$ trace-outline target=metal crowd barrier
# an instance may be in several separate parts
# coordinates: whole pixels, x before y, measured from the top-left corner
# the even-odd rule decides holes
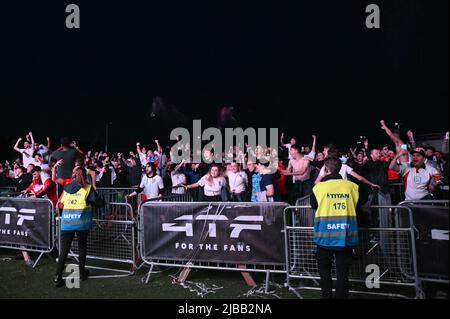
[[[10,186],[12,187],[7,186],[9,187],[0,187],[0,197],[12,197],[20,193],[17,193],[17,189],[18,188]]]
[[[0,244],[0,248],[12,249],[17,250],[31,252],[36,252],[40,254],[32,266],[34,269],[39,263],[44,254],[49,253],[54,249],[55,245],[56,232],[55,221],[55,211],[53,203],[48,199],[14,198],[2,198],[10,201],[12,200],[18,202],[23,202],[38,201],[47,202],[49,207],[48,211],[49,215],[48,215],[50,223],[50,231],[48,235],[48,239],[49,245],[43,249],[42,247],[38,247],[30,245],[16,244]]]
[[[189,192],[184,189],[184,186],[171,186],[167,187],[164,187],[160,192],[162,196],[163,197],[167,198],[171,196],[182,195],[183,195]]]
[[[244,273],[264,273],[266,276],[265,281],[266,293],[269,288],[270,274],[286,274],[286,270],[285,265],[281,266],[276,265],[252,264],[223,263],[210,261],[200,261],[169,259],[161,259],[152,257],[151,259],[145,257],[144,248],[144,226],[140,224],[143,219],[143,211],[142,207],[145,205],[151,205],[152,201],[147,201],[142,203],[139,211],[139,215],[138,238],[140,255],[144,264],[139,267],[140,268],[144,265],[150,266],[150,270],[142,282],[148,283],[155,267],[159,266],[166,267],[171,267],[189,269],[221,270],[226,271],[232,271]],[[256,204],[254,203],[243,203],[223,202],[218,204],[225,205]],[[282,203],[267,202],[269,203],[258,203],[266,205],[269,208],[274,205],[284,204]],[[184,206],[187,202],[173,202],[173,206]],[[203,202],[195,202],[195,204],[210,204]]]
[[[355,286],[365,282],[369,274],[366,270],[367,265],[376,265],[380,271],[380,276],[377,281],[381,285],[385,285],[414,288],[416,298],[423,298],[423,294],[417,268],[416,250],[414,238],[414,229],[411,210],[407,207],[401,206],[371,206],[370,209],[378,210],[380,214],[387,214],[391,217],[388,227],[370,228],[359,228],[359,244],[354,250],[354,257],[350,271],[350,280]],[[285,240],[287,275],[287,287],[300,298],[299,289],[318,289],[318,282],[320,278],[316,258],[316,246],[313,241],[314,233],[314,228],[309,225],[310,218],[305,220],[301,218],[302,211],[310,209],[311,219],[315,215],[310,206],[292,206],[285,209]],[[393,226],[398,214],[408,214],[409,226],[400,228]],[[370,291],[364,288],[351,291],[355,293],[359,293],[401,297],[405,295]],[[292,283],[295,280],[302,280],[302,286],[294,287]],[[292,214],[299,214],[299,218],[292,219]],[[333,278],[335,278],[335,271],[333,266]],[[306,220],[306,225],[302,224]]]
[[[404,200],[405,196],[404,191],[404,184],[401,182],[397,183],[390,183],[389,185],[391,190],[391,194],[392,204],[397,204],[403,200]]]
[[[429,239],[434,227],[430,227],[426,225],[423,230],[417,221],[417,214],[416,216],[416,220],[414,225],[417,236],[415,238],[417,241],[417,246],[422,249],[430,250],[434,250],[434,255],[428,256],[430,262],[439,263],[444,263],[445,257],[447,257],[447,262],[448,262],[448,248],[432,245],[432,243],[436,243],[434,240],[430,241]],[[414,219],[414,209],[441,209],[443,214],[448,215],[449,204],[449,200],[408,200],[399,203],[399,205],[408,207],[412,210]],[[419,276],[421,281],[428,282],[434,282],[438,283],[449,284],[449,280],[448,273],[444,275],[444,274],[436,272],[427,272],[423,271],[422,267],[419,267]],[[447,239],[441,238],[440,241],[443,242],[448,241],[448,219],[446,225],[439,224],[436,230],[440,231],[442,230],[447,233]],[[422,236],[426,238],[425,246],[421,247]],[[429,222],[434,222],[435,216],[431,216],[429,217],[434,220]],[[441,252],[447,256],[438,256]],[[419,250],[419,256],[421,251]],[[446,249],[446,252],[442,251]],[[448,264],[447,266],[447,272],[448,270]]]
[[[135,191],[137,191],[137,188],[98,188],[97,191],[100,196],[102,196],[106,203],[123,203],[127,202],[131,205],[134,211],[137,211],[140,206],[142,202],[141,195],[135,196],[126,200],[125,196],[130,194]],[[185,190],[183,186],[178,186],[176,187],[165,187],[162,192],[162,197],[146,200],[147,201],[164,201],[191,202],[194,200],[189,192],[176,193],[181,189]]]
[[[162,191],[162,196],[167,197],[165,196],[178,195],[186,193],[184,186],[173,186],[175,187],[169,186],[171,187],[165,187]]]
[[[294,225],[300,224],[304,226],[308,226],[312,227],[314,224],[314,211],[311,207],[310,205],[310,201],[311,195],[308,195],[298,199],[295,206],[299,207],[293,211],[291,216],[292,218],[292,225],[296,226]]]
[[[125,203],[126,201],[125,196],[130,194],[135,191],[137,191],[137,188],[96,188],[98,194],[104,199],[105,203]],[[129,198],[127,202],[128,202],[136,212],[140,204],[140,196],[134,196],[136,197]]]
[[[145,202],[151,201],[156,202],[154,201],[173,202],[193,202],[194,200],[190,193],[187,192],[183,194],[174,194],[160,197],[147,200]]]
[[[132,275],[136,269],[137,254],[136,235],[136,224],[133,213],[133,209],[131,205],[127,203],[110,203],[105,204],[105,209],[95,211],[94,215],[93,224],[88,236],[87,259],[101,261],[111,266],[109,267],[86,265],[87,268],[123,273],[120,275],[96,276],[97,278],[102,277],[120,277]],[[78,260],[78,242],[75,237],[70,250],[69,257],[73,257]],[[130,266],[129,269],[123,270],[123,264]],[[58,247],[60,247],[60,236],[58,236]],[[58,234],[60,234],[60,226],[58,222]]]
[[[400,202],[399,205],[409,205],[432,206],[438,206],[449,207],[449,200],[407,200]]]

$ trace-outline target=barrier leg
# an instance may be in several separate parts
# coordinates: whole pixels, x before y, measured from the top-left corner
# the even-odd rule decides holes
[[[294,288],[291,287],[289,290],[293,293],[300,299],[304,299],[300,293]]]
[[[39,257],[38,257],[32,267],[34,270],[43,256],[44,254],[44,253],[40,253]]]
[[[145,284],[149,284],[148,283],[150,279],[150,277],[153,271],[154,265],[153,263],[152,263],[149,271],[145,278],[146,278],[145,280]]]
[[[268,294],[269,292],[270,275],[270,273],[268,270],[266,273],[265,288],[265,294]]]
[[[122,273],[121,275],[96,275],[89,276],[90,279],[94,279],[113,278],[118,278],[127,277],[131,275],[131,272],[126,270],[120,270],[102,267],[99,267],[86,265],[85,268],[111,272]]]
[[[138,266],[137,266],[134,272],[136,273],[146,265],[145,262],[143,262]]]

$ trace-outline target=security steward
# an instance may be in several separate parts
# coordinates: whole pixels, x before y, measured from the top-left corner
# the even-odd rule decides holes
[[[343,180],[339,172],[342,165],[340,159],[336,158],[327,158],[324,163],[326,175],[324,179],[313,188],[313,194],[311,197],[311,206],[316,209],[314,225],[314,242],[317,246],[317,260],[320,277],[320,282],[323,299],[330,299],[333,297],[332,288],[333,286],[331,273],[333,257],[335,258],[337,280],[337,284],[335,298],[340,299],[347,299],[349,292],[349,270],[352,258],[353,249],[358,243],[358,228],[356,216],[356,209],[359,196],[358,189],[358,185],[350,181]]]
[[[89,229],[91,228],[93,216],[93,208],[97,202],[97,195],[93,187],[86,181],[86,171],[83,167],[76,166],[73,171],[72,182],[68,184],[64,187],[64,191],[60,200],[62,211],[60,218],[61,226],[61,231],[60,236],[61,240],[60,251],[57,270],[54,282],[55,287],[60,287],[65,284],[62,278],[65,262],[75,235],[77,235],[79,251],[79,267],[80,279],[84,280],[88,278],[89,272],[85,270],[85,266],[87,251],[87,241]]]

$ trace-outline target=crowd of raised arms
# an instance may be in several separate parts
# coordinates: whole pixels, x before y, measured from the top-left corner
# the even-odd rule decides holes
[[[371,145],[369,139],[362,139],[358,147],[343,152],[330,143],[318,149],[316,136],[312,136],[310,145],[299,146],[295,137],[288,139],[282,133],[278,150],[257,146],[253,149],[247,145],[241,149],[237,146],[222,153],[222,163],[196,163],[191,160],[184,160],[179,164],[171,162],[171,146],[162,147],[157,139],[154,145],[145,146],[138,143],[127,153],[112,153],[83,150],[70,138],[61,138],[59,145],[53,149],[49,137],[45,144],[40,144],[30,131],[24,139],[19,138],[14,146],[14,150],[21,154],[17,159],[0,163],[0,187],[14,186],[18,191],[31,197],[46,197],[56,203],[61,189],[72,181],[74,169],[80,167],[85,170],[90,184],[97,188],[123,187],[136,188],[127,197],[141,196],[143,200],[157,199],[162,196],[188,194],[196,201],[250,201],[254,202],[283,201],[294,204],[296,200],[312,193],[314,185],[321,182],[328,173],[323,165],[324,158],[339,158],[343,163],[340,174],[343,179],[350,179],[360,185],[361,198],[365,201],[372,200],[371,194],[391,195],[393,183],[403,183],[405,191],[401,199],[414,200],[437,198],[441,185],[448,184],[448,132],[443,141],[441,151],[426,145],[416,145],[413,132],[409,130],[404,138],[393,131],[381,120],[381,129],[386,135],[386,145]],[[207,160],[218,157],[211,151],[205,150],[202,157]],[[272,155],[277,155],[278,161],[266,161]],[[178,146],[189,149],[189,145]]]

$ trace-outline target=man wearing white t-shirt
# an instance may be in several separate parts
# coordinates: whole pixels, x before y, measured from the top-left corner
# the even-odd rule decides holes
[[[31,139],[32,144],[31,144],[27,141],[24,142],[24,148],[22,149],[21,150],[18,146],[19,144],[22,140],[22,138],[18,138],[18,139],[14,147],[15,148],[13,149],[22,154],[22,163],[24,167],[26,167],[30,164],[34,164],[34,159],[33,155],[34,151],[32,145],[34,145],[34,139],[31,132],[30,131],[29,135]]]
[[[411,164],[405,163],[398,165],[399,159],[405,157],[408,151],[404,150],[398,153],[391,162],[390,168],[396,171],[403,176],[405,191],[405,196],[406,200],[429,200],[433,199],[432,191],[434,187],[438,182],[434,183],[433,176],[440,176],[439,171],[431,166],[425,164],[426,154],[424,150],[420,148],[417,148],[411,151],[412,159]]]
[[[147,163],[145,170],[145,174],[142,178],[141,183],[137,191],[133,192],[126,196],[127,199],[133,197],[142,192],[145,196],[144,200],[149,200],[157,198],[162,197],[162,191],[164,188],[164,184],[162,178],[156,174],[156,170],[155,166],[151,163]]]

